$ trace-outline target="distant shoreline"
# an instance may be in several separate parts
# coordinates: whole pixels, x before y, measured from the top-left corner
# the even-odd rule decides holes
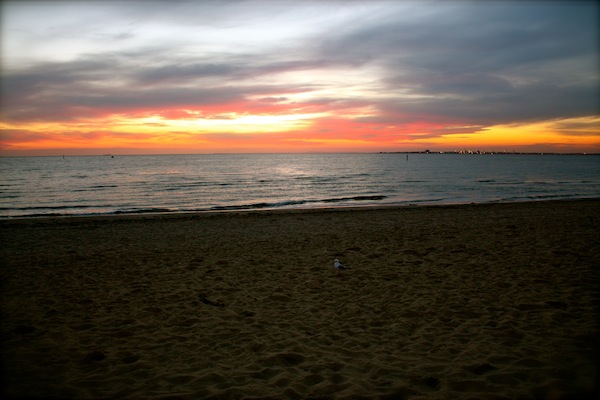
[[[479,150],[475,151],[466,150],[462,151],[434,151],[424,150],[426,151],[402,152],[380,152],[377,154],[447,154],[470,155],[571,155],[596,156],[600,155],[600,153],[570,153],[548,152],[505,152],[483,151]]]
[[[0,159],[5,158],[38,157],[57,157],[61,158],[76,157],[104,157],[108,158],[138,156],[191,156],[214,155],[273,155],[296,154],[409,154],[427,154],[431,155],[440,154],[473,155],[529,155],[554,156],[558,155],[563,156],[600,156],[600,152],[596,153],[580,152],[522,152],[471,150],[451,151],[425,151],[392,151],[358,152],[301,152],[297,153],[283,152],[265,153],[261,152],[241,153],[129,153],[125,152],[121,153],[83,154],[64,154],[60,153],[52,154],[44,154],[38,155],[34,154],[22,155],[0,154]]]

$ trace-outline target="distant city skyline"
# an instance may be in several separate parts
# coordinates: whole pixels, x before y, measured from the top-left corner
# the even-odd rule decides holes
[[[33,155],[281,152],[453,152],[600,153],[598,6],[592,1],[393,1],[389,0],[313,1],[235,0],[229,1],[5,1],[1,3],[0,155]]]

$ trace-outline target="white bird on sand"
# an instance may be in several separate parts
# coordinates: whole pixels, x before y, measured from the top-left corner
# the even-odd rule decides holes
[[[342,270],[351,269],[350,267],[347,267],[340,263],[338,259],[335,259],[334,262],[334,266],[338,271]]]

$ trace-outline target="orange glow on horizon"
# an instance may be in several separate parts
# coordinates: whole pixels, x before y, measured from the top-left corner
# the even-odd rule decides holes
[[[118,149],[126,153],[128,149],[133,153],[194,152],[200,153],[222,152],[389,151],[420,151],[428,148],[437,151],[473,150],[500,151],[521,151],[600,152],[600,117],[586,117],[522,124],[499,125],[486,127],[419,123],[410,125],[398,126],[357,121],[349,115],[333,117],[327,113],[277,114],[220,113],[218,117],[208,118],[188,111],[178,113],[179,118],[167,118],[168,114],[114,115],[108,118],[71,122],[43,122],[23,124],[0,123],[0,154],[6,155],[33,152],[37,154],[54,154],[58,151],[67,149],[84,154],[105,149]]]
[[[496,151],[519,149],[538,146],[544,146],[561,151],[570,148],[575,148],[577,152],[590,152],[596,153],[600,151],[600,117],[585,117],[551,121],[546,121],[527,124],[510,124],[487,127],[472,133],[465,133],[447,134],[440,138],[420,140],[423,143],[442,144],[459,150],[463,148],[487,148]]]

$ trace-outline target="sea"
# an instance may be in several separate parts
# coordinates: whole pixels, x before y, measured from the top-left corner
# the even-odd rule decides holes
[[[402,205],[482,203],[534,201],[564,199],[600,198],[600,155],[468,154],[407,154],[399,153],[337,154],[221,154],[187,155],[124,155],[36,157],[0,157],[0,218],[59,216],[86,216],[119,214],[174,213],[268,209],[292,209]]]

